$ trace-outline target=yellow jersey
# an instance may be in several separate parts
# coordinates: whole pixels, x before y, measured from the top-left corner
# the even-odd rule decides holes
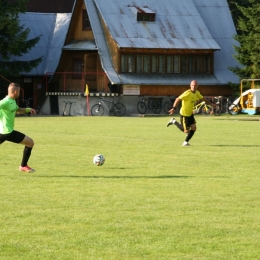
[[[181,115],[184,116],[191,116],[193,113],[193,108],[196,102],[197,101],[203,98],[203,97],[200,93],[200,92],[196,90],[195,93],[193,92],[189,89],[179,96],[179,97],[182,101],[182,106],[180,112]]]

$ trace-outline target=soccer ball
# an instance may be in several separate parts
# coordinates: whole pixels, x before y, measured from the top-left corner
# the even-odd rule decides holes
[[[98,155],[95,155],[93,159],[93,163],[97,166],[102,166],[103,165],[105,161],[105,157],[101,154],[96,154]]]

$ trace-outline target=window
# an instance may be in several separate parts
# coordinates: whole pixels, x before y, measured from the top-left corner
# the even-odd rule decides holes
[[[135,56],[133,55],[128,55],[127,59],[127,63],[128,69],[126,70],[130,73],[134,72],[135,70]]]
[[[180,56],[178,55],[174,55],[174,73],[180,73]]]
[[[143,22],[154,22],[155,20],[156,13],[147,6],[142,6],[144,7],[134,5],[133,7],[129,6],[131,9],[133,13],[137,15],[137,21]]]
[[[207,56],[203,59],[205,59],[205,69],[206,73],[210,73],[211,71],[211,60],[210,56]]]
[[[164,73],[165,71],[165,57],[166,59],[165,55],[159,55],[158,60],[158,72],[160,73]]]
[[[167,71],[165,72],[169,73],[173,73],[173,57],[174,56],[171,55],[167,56],[167,65],[166,67]]]
[[[182,56],[181,59],[181,73],[184,73],[191,74],[195,73],[195,68],[194,57],[192,56]]]
[[[174,73],[175,74],[179,73],[186,74],[198,74],[211,73],[211,55],[201,55],[203,56],[197,55],[154,55],[156,54],[151,55],[145,54],[146,55],[125,54],[121,54],[121,73],[165,73],[170,74]]]
[[[151,68],[150,59],[150,55],[144,55],[143,58],[143,72],[146,73],[150,73]]]
[[[127,58],[127,55],[121,55],[121,71],[122,73],[127,72],[127,66],[126,62]]]
[[[86,10],[82,10],[82,30],[87,30],[91,29],[90,21]]]
[[[82,75],[82,74],[81,71],[82,73],[83,64],[84,64],[82,59],[74,59],[73,62],[73,78],[77,78],[81,79]]]
[[[127,72],[131,73],[135,72],[135,55],[121,55],[121,72]]]
[[[137,21],[147,21],[151,22],[155,21],[155,14],[153,13],[139,13],[138,11],[137,16]]]
[[[137,59],[136,72],[138,73],[142,73],[143,71],[143,62],[142,55],[137,55]]]
[[[157,71],[158,57],[157,55],[152,55],[152,62],[151,71],[152,73],[156,73]]]
[[[200,73],[210,73],[210,58],[207,56],[203,57],[198,57],[197,60],[197,72]]]

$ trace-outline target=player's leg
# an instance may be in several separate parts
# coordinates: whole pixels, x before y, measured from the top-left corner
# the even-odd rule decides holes
[[[18,168],[22,171],[31,172],[33,172],[36,171],[28,166],[29,157],[30,159],[32,149],[34,145],[34,141],[30,138],[31,137],[25,136],[23,140],[20,143],[20,144],[25,145],[23,153],[23,156],[20,168]]]
[[[193,136],[196,130],[196,124],[193,124],[190,129],[186,137],[185,141],[187,142],[191,141],[190,140]]]
[[[183,144],[183,146],[189,146],[189,142],[190,140],[193,136],[196,130],[196,122],[194,117],[192,114],[192,116],[185,119],[186,123],[187,129],[190,129],[187,131],[187,135]]]
[[[26,147],[33,148],[34,144],[34,142],[30,137],[26,136],[24,136],[23,140],[19,143],[26,146]]]
[[[0,146],[4,141],[5,143],[5,140],[2,134],[0,134]]]
[[[179,122],[174,119],[176,118],[173,118],[168,122],[167,127],[171,125],[176,125],[179,130],[183,132],[184,132],[183,120],[183,116],[180,115],[180,119],[181,123],[179,123]]]
[[[33,148],[34,144],[33,140],[22,133],[14,130],[10,133],[5,135],[2,135],[1,140],[9,141],[15,143],[25,145],[22,162],[20,167],[19,168],[20,171],[33,172],[34,172],[34,169],[30,168],[27,164],[30,157],[32,148]]]

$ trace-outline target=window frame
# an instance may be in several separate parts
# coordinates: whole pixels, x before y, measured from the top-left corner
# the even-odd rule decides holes
[[[82,31],[84,31],[91,30],[91,26],[89,17],[86,9],[82,9]]]
[[[75,79],[81,79],[82,77],[83,68],[82,64],[84,64],[84,60],[82,59],[77,58],[73,59],[73,71],[72,78]]]

